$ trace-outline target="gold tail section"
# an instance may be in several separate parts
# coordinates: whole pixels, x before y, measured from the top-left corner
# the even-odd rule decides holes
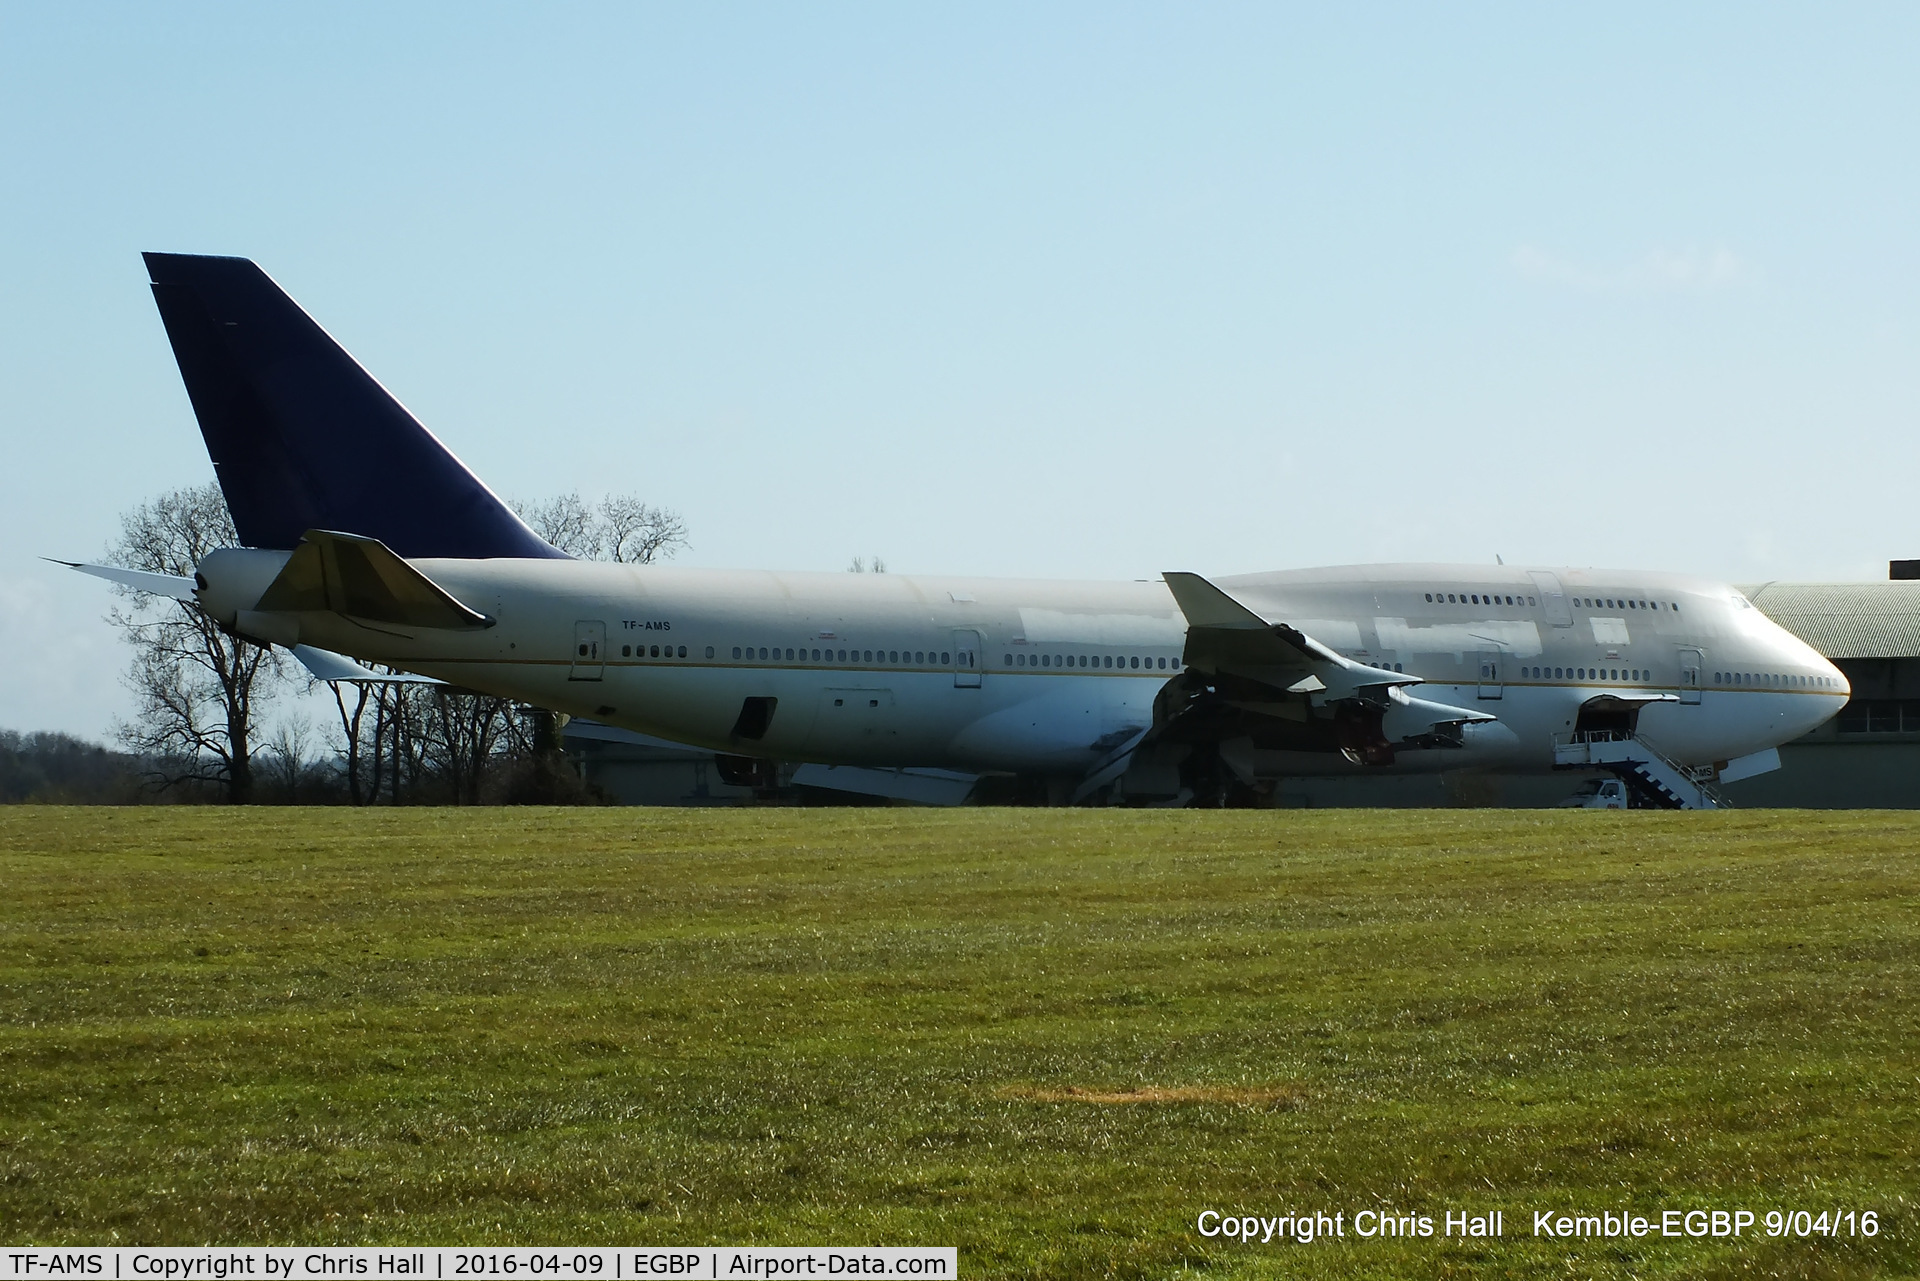
[[[376,539],[325,530],[309,530],[255,607],[260,612],[328,611],[365,621],[403,627],[472,631],[492,626],[492,620],[468,608]]]

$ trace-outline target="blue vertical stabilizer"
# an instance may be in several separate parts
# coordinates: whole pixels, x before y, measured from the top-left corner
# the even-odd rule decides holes
[[[261,270],[250,259],[145,253],[155,297],[238,534],[247,547],[292,549],[308,529],[334,530],[378,539],[404,558],[556,558],[564,555],[536,535]]]

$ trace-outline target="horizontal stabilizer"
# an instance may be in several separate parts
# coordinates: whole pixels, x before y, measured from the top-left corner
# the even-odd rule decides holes
[[[137,591],[184,601],[196,601],[194,579],[190,577],[139,571],[113,566],[73,562],[43,558],[85,574],[91,575]]]
[[[315,679],[328,683],[393,684],[416,684],[441,685],[445,683],[435,678],[412,674],[381,674],[359,664],[344,655],[302,644],[292,646],[292,653]]]
[[[469,630],[491,627],[492,620],[468,608],[378,540],[318,529],[309,530],[254,608],[259,613],[334,612],[357,620],[409,628]]]

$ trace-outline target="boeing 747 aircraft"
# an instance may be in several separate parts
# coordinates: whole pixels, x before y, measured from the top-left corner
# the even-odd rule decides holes
[[[239,637],[289,648],[323,679],[383,680],[355,659],[714,750],[740,772],[772,759],[878,771],[930,770],[1019,776],[1056,802],[1211,803],[1286,775],[1372,771],[1610,769],[1648,805],[1711,806],[1711,783],[1777,766],[1776,746],[1828,720],[1849,698],[1843,674],[1724,583],[1660,572],[1410,564],[1309,569],[1216,579],[1179,571],[1147,583],[702,570],[575,561],[541,540],[257,267],[244,258],[146,254],[152,289],[243,547],[212,552],[190,580],[77,565],[123,584],[193,600]]]

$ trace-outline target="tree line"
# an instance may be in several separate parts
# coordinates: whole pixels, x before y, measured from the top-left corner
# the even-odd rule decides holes
[[[147,798],[187,801],[383,804],[574,803],[595,800],[561,759],[555,715],[489,695],[424,684],[330,684],[335,717],[315,743],[315,730],[297,715],[266,722],[265,711],[292,690],[317,685],[291,656],[226,632],[193,602],[172,600],[123,588],[109,617],[133,649],[126,681],[136,700],[133,715],[115,728],[125,751],[115,765]],[[574,493],[539,502],[511,504],[531,528],[555,547],[582,558],[644,565],[670,556],[688,544],[681,516],[621,494],[590,503]],[[108,562],[148,572],[189,577],[206,553],[239,543],[221,492],[212,484],[168,491],[124,514]]]

